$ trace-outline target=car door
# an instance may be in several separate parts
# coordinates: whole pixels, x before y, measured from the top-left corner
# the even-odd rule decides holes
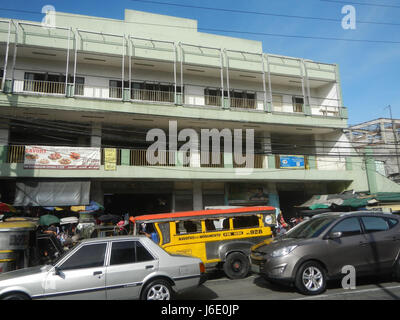
[[[60,261],[55,270],[50,271],[43,284],[45,297],[51,299],[75,299],[73,300],[83,299],[87,300],[92,299],[100,300],[106,298],[105,291],[105,261],[107,242],[100,242],[102,243],[85,244],[79,247],[70,255]]]
[[[154,255],[138,240],[121,240],[119,241],[112,241],[111,251],[108,265],[106,269],[106,293],[107,299],[113,300],[116,299],[138,299],[139,297],[143,282],[146,276],[158,269],[158,261]]]
[[[400,234],[396,231],[392,229],[398,223],[397,219],[391,219],[393,222],[386,218],[374,216],[362,216],[361,220],[368,240],[371,253],[371,260],[370,262],[373,267],[375,272],[382,272],[391,268],[396,258],[399,251],[400,241]]]
[[[350,217],[339,221],[329,232],[329,234],[336,232],[341,232],[342,234],[340,238],[334,239],[327,239],[327,245],[324,256],[325,256],[327,266],[331,273],[335,275],[341,274],[343,267],[347,265],[354,266],[357,273],[364,273],[372,271],[369,262],[371,257],[366,236],[363,234],[359,219],[356,217]]]

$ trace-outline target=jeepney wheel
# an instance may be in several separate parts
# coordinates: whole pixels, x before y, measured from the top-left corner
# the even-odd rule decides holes
[[[233,252],[227,256],[226,260],[223,266],[224,271],[227,277],[231,279],[240,279],[245,278],[248,274],[250,270],[250,264],[248,258],[243,254],[239,252]]]

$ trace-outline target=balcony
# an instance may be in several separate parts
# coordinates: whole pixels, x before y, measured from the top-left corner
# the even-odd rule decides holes
[[[239,164],[233,154],[224,152],[216,153],[209,152],[207,158],[207,153],[203,152],[193,153],[191,156],[189,152],[184,153],[180,151],[161,151],[154,155],[158,159],[147,153],[147,149],[124,149],[116,148],[116,166],[141,167],[180,167],[204,169],[217,168],[245,168],[247,163]],[[295,155],[291,156],[274,154],[254,154],[254,162],[251,168],[256,169],[293,170],[313,170],[344,171],[349,170],[348,162],[352,160],[347,157],[327,156],[311,156]],[[25,150],[25,146],[21,145],[13,145],[9,146],[5,146],[7,156],[4,163],[24,163]],[[105,148],[101,148],[101,165],[105,165]],[[288,165],[287,158],[293,158],[300,163],[292,165]]]

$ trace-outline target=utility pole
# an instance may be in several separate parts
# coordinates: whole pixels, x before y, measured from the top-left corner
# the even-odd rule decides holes
[[[392,126],[392,130],[394,138],[395,144],[396,159],[397,163],[398,170],[398,174],[400,174],[400,166],[399,159],[398,146],[397,133],[395,128],[395,124],[392,116],[392,112],[391,105],[389,105],[385,108],[389,108],[390,115]]]

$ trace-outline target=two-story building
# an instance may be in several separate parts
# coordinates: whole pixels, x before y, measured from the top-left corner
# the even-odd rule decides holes
[[[303,202],[313,195],[353,189],[357,191],[399,191],[398,186],[377,174],[368,158],[355,152],[343,131],[347,126],[347,110],[343,103],[338,65],[263,52],[262,42],[198,32],[197,21],[130,10],[126,10],[124,21],[57,12],[48,19],[54,24],[47,27],[38,22],[1,19],[0,24],[1,91],[0,96],[1,188],[2,200],[30,206],[87,204],[89,200],[101,202],[109,212],[137,214],[145,212],[181,211],[220,205],[271,204],[282,208],[283,212],[289,214],[292,206]],[[203,129],[229,130],[236,139],[235,129],[242,129],[244,141],[246,129],[254,131],[254,159],[248,171],[221,139],[219,150],[208,153],[203,148],[210,141],[190,140],[190,152],[182,148],[187,140],[179,136],[184,128],[200,135]],[[156,156],[165,160],[154,163],[146,154],[154,141],[145,140],[152,128],[166,133],[165,150],[159,150]],[[215,163],[209,161],[215,154],[220,161]]]

